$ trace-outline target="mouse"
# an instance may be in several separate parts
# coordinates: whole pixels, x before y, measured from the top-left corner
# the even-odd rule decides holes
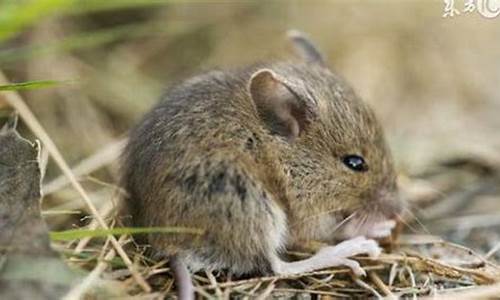
[[[130,131],[129,139],[122,156],[122,185],[126,192],[124,213],[133,227],[183,227],[203,229],[202,235],[147,233],[139,241],[148,245],[156,257],[169,257],[180,299],[194,299],[194,289],[189,275],[200,270],[226,270],[232,274],[263,274],[292,275],[338,266],[349,267],[355,275],[364,275],[365,271],[353,257],[357,255],[379,256],[381,249],[376,239],[389,236],[404,205],[398,192],[394,163],[381,125],[372,109],[356,94],[351,86],[326,63],[323,55],[306,35],[298,31],[289,31],[288,37],[297,53],[298,60],[261,63],[228,70],[216,69],[194,76],[172,86],[153,109]],[[309,241],[319,241],[328,244],[310,257],[299,261],[288,261],[284,255],[285,251]]]

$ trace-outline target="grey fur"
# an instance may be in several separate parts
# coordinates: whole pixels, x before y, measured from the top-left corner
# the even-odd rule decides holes
[[[206,230],[203,236],[149,234],[141,241],[149,244],[161,255],[175,255],[184,261],[192,271],[203,269],[227,269],[236,274],[273,272],[273,264],[285,247],[291,247],[305,240],[313,239],[331,242],[342,235],[334,227],[323,225],[338,222],[345,216],[357,210],[361,218],[365,214],[377,215],[373,219],[389,217],[401,209],[396,194],[395,175],[389,151],[386,146],[382,131],[371,109],[360,100],[344,80],[320,64],[283,62],[257,65],[238,70],[214,71],[197,76],[173,87],[131,132],[129,142],[123,155],[123,172],[122,183],[128,193],[126,210],[135,226],[187,226]],[[279,82],[286,86],[300,104],[293,106],[305,119],[301,121],[304,127],[293,141],[272,129],[272,120],[264,120],[248,88],[255,73],[263,69],[271,70]],[[343,165],[342,156],[353,153],[363,155],[369,164],[370,171],[358,175]]]
[[[61,260],[58,253],[51,248],[48,230],[41,216],[40,199],[40,172],[38,158],[39,146],[21,137],[16,130],[17,122],[17,116],[13,116],[0,131],[0,299],[57,299],[61,297],[67,292],[78,277]]]

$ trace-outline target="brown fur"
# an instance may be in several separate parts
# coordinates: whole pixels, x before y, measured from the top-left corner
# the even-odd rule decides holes
[[[188,235],[149,234],[145,239],[158,253],[180,256],[193,271],[202,268],[217,269],[227,268],[235,273],[262,272],[272,271],[273,258],[279,255],[282,249],[300,241],[313,239],[329,242],[342,237],[342,226],[335,228],[346,216],[357,213],[349,222],[359,227],[360,234],[372,222],[393,217],[402,207],[396,195],[395,172],[380,126],[370,108],[361,101],[344,81],[321,64],[307,63],[280,63],[256,66],[234,71],[214,71],[194,77],[173,88],[153,110],[147,114],[131,134],[129,143],[123,156],[123,184],[129,194],[126,201],[134,226],[183,226],[204,229],[204,235],[198,238]],[[253,93],[249,87],[253,75],[263,69],[271,71],[277,83],[282,85],[280,93],[292,93],[286,97],[294,99],[275,109],[290,109],[284,114],[274,111],[272,106],[262,106],[256,99],[261,94]],[[369,167],[367,172],[355,172],[344,165],[341,158],[354,153],[364,157]],[[282,133],[289,120],[279,120],[280,115],[294,118],[300,130],[289,130],[287,135]],[[256,88],[273,88],[274,84],[270,85]],[[271,97],[263,92],[262,97]]]

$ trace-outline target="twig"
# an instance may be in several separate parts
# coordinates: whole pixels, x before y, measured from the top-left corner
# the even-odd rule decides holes
[[[349,297],[349,295],[347,294],[337,292],[333,291],[312,290],[308,289],[303,289],[283,288],[278,288],[273,291],[278,292],[282,292],[301,293],[305,293],[319,295],[327,296],[331,296],[345,298]]]
[[[394,282],[395,277],[396,279],[398,263],[397,262],[393,264],[392,263],[389,275],[389,283],[388,281],[389,286],[392,286]]]
[[[195,291],[207,299],[213,299],[214,297],[207,292],[201,288],[197,286],[195,286]]]
[[[497,269],[500,268],[495,264],[491,262],[490,262],[485,258],[476,252],[474,250],[464,246],[450,242],[446,241],[442,241],[441,243],[442,245],[460,250],[468,254],[469,255],[473,256],[482,262],[483,264],[488,265]]]
[[[40,139],[45,146],[57,165],[69,180],[75,189],[81,196],[92,214],[98,222],[101,227],[108,230],[109,228],[104,220],[100,215],[87,194],[81,185],[77,180],[55,144],[29,108],[19,94],[13,90],[0,93],[0,96],[12,107],[17,110],[20,116],[33,133]],[[144,291],[150,292],[151,288],[138,271],[134,267],[131,261],[115,237],[110,235],[110,240],[119,255],[127,266],[135,280]],[[8,84],[9,82],[0,70],[0,83]]]
[[[360,279],[359,278],[352,275],[352,279],[357,285],[366,290],[370,292],[376,297],[379,299],[380,299],[384,298],[372,287],[371,286]]]
[[[408,273],[410,277],[411,287],[414,289],[416,286],[416,282],[415,277],[413,273],[413,271],[409,266],[405,266],[405,268]],[[413,299],[417,299],[416,293],[414,291],[412,294]]]
[[[411,256],[402,256],[394,254],[383,254],[377,258],[377,262],[391,264],[397,262],[403,262],[412,264],[417,271],[430,271],[438,275],[453,278],[459,278],[465,275],[469,275],[476,283],[483,284],[488,284],[495,283],[498,279],[495,275],[489,274],[481,270],[449,265],[438,260],[427,257],[424,257],[414,252]],[[359,260],[363,260],[364,258],[360,256]]]
[[[77,176],[81,176],[92,172],[115,161],[118,157],[127,139],[120,139],[122,140],[115,141],[98,150],[97,152],[79,162],[76,166],[72,167],[72,172]],[[63,175],[61,175],[45,185],[43,189],[45,194],[47,195],[57,191],[64,187],[70,183],[67,177]]]
[[[375,272],[369,272],[368,274],[373,283],[383,292],[384,296],[386,296],[390,299],[397,299],[397,298],[391,291],[387,285],[385,285],[385,284]]]
[[[238,286],[243,284],[258,283],[262,283],[277,280],[291,279],[302,278],[308,276],[318,275],[343,274],[349,273],[352,271],[349,269],[340,269],[336,270],[330,270],[318,271],[309,273],[305,273],[296,275],[292,275],[282,276],[283,275],[276,276],[272,276],[253,278],[234,281],[218,283],[218,287],[224,288],[234,286]],[[364,269],[368,271],[379,270],[384,269],[384,266],[365,266]],[[202,286],[202,288],[207,289],[213,289],[216,287],[209,285]]]
[[[498,296],[500,293],[500,283],[496,283],[498,284],[477,287],[468,289],[467,291],[453,292],[448,292],[444,291],[445,294],[437,295],[430,297],[422,298],[429,300],[458,300],[481,299],[489,299]]]
[[[270,296],[275,288],[275,284],[276,280],[274,280],[270,282],[268,286],[256,299],[257,300],[263,300],[271,298]]]
[[[487,260],[497,252],[500,250],[500,242],[498,243],[485,255],[484,259]]]
[[[93,238],[89,236],[89,237],[82,238],[78,243],[76,247],[75,246],[74,254],[77,254],[81,253],[86,246],[90,241]],[[109,201],[105,203],[104,207],[101,208],[102,214],[103,216],[107,216],[111,212],[114,207],[113,202]],[[98,222],[94,219],[95,220],[92,220],[88,227],[88,229],[97,229],[99,226]]]
[[[250,299],[249,295],[254,296],[254,293],[261,287],[262,283],[263,282],[260,282],[256,284],[248,293],[248,295],[243,298],[243,300],[247,300]],[[228,290],[230,289],[226,289],[226,291]]]
[[[87,277],[78,285],[71,290],[62,300],[78,300],[82,298],[82,297],[89,289],[107,267],[108,265],[108,261],[112,260],[116,256],[116,252],[113,248],[105,255],[103,260],[100,261]],[[121,236],[118,242],[121,243],[125,241],[126,237],[125,235]]]
[[[215,287],[215,292],[218,299],[222,299],[223,298],[223,294],[222,291],[218,285],[216,278],[215,278],[211,272],[212,271],[205,271],[205,273],[211,284],[211,285]]]

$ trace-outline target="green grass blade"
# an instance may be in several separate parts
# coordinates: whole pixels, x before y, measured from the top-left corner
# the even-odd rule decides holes
[[[29,81],[20,83],[16,83],[5,85],[0,85],[0,91],[11,91],[28,90],[44,88],[51,87],[63,83],[62,81],[48,80],[42,80],[38,81]]]
[[[109,235],[116,235],[131,234],[129,235],[152,233],[164,233],[187,234],[201,235],[203,231],[198,229],[179,227],[119,227],[121,228],[105,229],[96,229],[92,230],[88,229],[78,229],[55,232],[50,232],[50,236],[52,240],[57,241],[66,241],[85,238],[88,237],[105,237]]]
[[[191,2],[187,0],[109,0],[105,1],[99,0],[86,0],[84,1],[80,1],[76,3],[71,11],[68,11],[68,15],[73,14],[82,14],[99,12],[117,10],[126,9],[141,8],[145,8],[155,6],[163,6],[167,5],[171,3],[176,3]]]

